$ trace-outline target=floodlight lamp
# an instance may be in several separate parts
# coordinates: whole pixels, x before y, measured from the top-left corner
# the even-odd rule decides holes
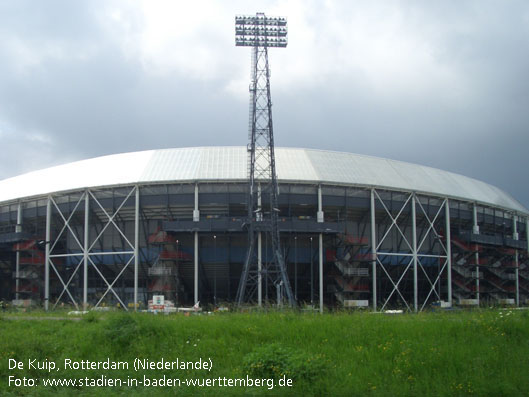
[[[267,17],[262,13],[257,13],[256,16],[235,16],[235,25],[236,46],[267,47],[287,47],[287,37],[286,18],[282,17]]]

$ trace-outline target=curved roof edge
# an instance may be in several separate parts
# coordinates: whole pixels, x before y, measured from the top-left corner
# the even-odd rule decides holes
[[[246,147],[191,147],[187,148],[164,149],[116,154],[88,159],[35,171],[0,181],[0,203],[40,196],[52,193],[97,187],[149,183],[163,183],[173,181],[246,181],[247,156]],[[519,213],[529,214],[529,210],[509,194],[494,186],[478,180],[450,172],[425,166],[370,156],[342,152],[308,149],[278,147],[275,152],[278,180],[282,182],[320,183],[385,188],[393,190],[409,191],[452,198],[502,208]]]

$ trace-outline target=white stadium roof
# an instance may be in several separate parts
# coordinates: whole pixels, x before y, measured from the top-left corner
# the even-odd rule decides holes
[[[45,195],[51,193],[96,187],[178,181],[241,181],[247,179],[247,147],[195,147],[144,151],[111,155],[66,164],[32,172],[0,181],[0,203],[18,199]],[[292,148],[276,148],[276,163],[279,182],[318,183],[387,188],[392,190],[409,191],[470,201],[527,214],[528,210],[507,193],[496,187],[468,177],[424,166],[386,159],[341,152]]]

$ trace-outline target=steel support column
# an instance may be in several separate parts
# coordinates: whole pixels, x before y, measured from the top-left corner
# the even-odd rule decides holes
[[[258,280],[257,282],[258,294],[258,306],[262,306],[262,233],[258,232],[257,240],[258,244],[257,249],[257,258],[258,272],[257,276]]]
[[[310,296],[311,308],[314,308],[314,279],[313,258],[313,238],[311,235],[310,240]]]
[[[298,284],[297,263],[297,236],[294,236],[294,282],[295,288],[294,292],[295,300],[297,301]]]
[[[322,233],[319,233],[319,297],[320,313],[323,313],[323,242]]]
[[[198,288],[198,232],[195,231],[194,234],[194,303],[197,304],[198,300],[199,293]],[[198,183],[195,184],[194,198],[194,202],[193,221],[197,223],[200,219],[199,204],[199,190]]]
[[[376,257],[377,248],[376,237],[375,214],[375,200],[374,189],[371,189],[370,196],[370,208],[371,230],[371,247],[372,263],[371,261],[372,269],[372,308],[375,313],[377,309],[377,290]]]
[[[261,307],[262,305],[262,232],[258,232],[257,239],[258,246],[257,247],[257,265],[258,269],[257,274],[257,279],[258,301],[258,306]],[[258,211],[256,217],[256,221],[262,221],[262,196],[261,185],[259,182],[257,186],[258,191],[257,202],[257,207]]]
[[[447,268],[447,285],[448,301],[451,307],[452,305],[452,265],[451,246],[451,242],[450,219],[450,203],[447,197],[445,205],[445,217],[446,239],[447,263],[448,267]]]
[[[135,213],[134,246],[134,310],[137,311],[138,305],[138,278],[139,256],[139,217],[140,201],[140,197],[139,186],[136,186],[135,203]]]
[[[88,303],[87,299],[88,281],[88,274],[89,254],[88,256],[89,248],[89,235],[90,231],[89,226],[89,194],[87,190],[85,193],[85,200],[84,223],[84,236],[83,259],[83,310],[87,310]]]
[[[319,233],[319,258],[318,256],[319,262],[319,299],[320,313],[323,313],[323,242],[322,233]],[[317,222],[320,223],[324,222],[324,215],[322,201],[322,188],[320,184],[318,187],[318,203]]]
[[[20,252],[17,248],[16,254],[15,285],[15,299],[19,301],[19,289],[20,267]],[[15,227],[15,231],[18,233],[22,233],[22,206],[21,202],[18,203],[17,212],[17,223]]]
[[[517,248],[515,251],[515,280],[516,302],[516,306],[518,307],[520,303],[519,298],[519,253]],[[517,215],[513,214],[513,239],[518,241],[519,237],[517,229]]]
[[[414,305],[414,311],[418,313],[418,267],[417,260],[418,262],[417,253],[417,243],[416,220],[416,196],[414,192],[413,194],[411,206],[412,208],[412,247],[413,253],[412,251],[413,259],[413,283]]]
[[[199,247],[198,240],[198,232],[195,231],[194,234],[194,303],[198,302],[199,291],[198,290],[198,245]]]
[[[526,217],[526,220],[525,235],[527,245],[526,250],[527,250],[526,254],[529,255],[529,217]],[[529,303],[529,302],[526,298],[525,304]]]
[[[199,189],[198,184],[199,183],[195,184],[194,195],[194,201],[193,220],[194,222],[198,222],[200,220],[199,201]]]
[[[526,220],[525,235],[527,245],[526,250],[527,250],[526,254],[529,255],[529,217],[526,217]],[[529,303],[527,299],[526,298],[525,304]]]
[[[49,266],[50,260],[51,226],[51,199],[48,195],[46,209],[46,221],[45,254],[45,262],[44,299],[44,309],[48,312],[49,306]]]
[[[477,249],[474,255],[475,259],[476,284],[475,282],[476,288],[476,298],[479,308],[480,300],[480,293],[479,288],[480,290],[479,268],[479,253]],[[473,205],[473,234],[479,234],[480,231],[479,228],[477,216],[477,207],[475,203]]]
[[[323,223],[324,221],[324,215],[322,203],[322,188],[320,184],[318,187],[318,203],[317,222],[319,223]]]

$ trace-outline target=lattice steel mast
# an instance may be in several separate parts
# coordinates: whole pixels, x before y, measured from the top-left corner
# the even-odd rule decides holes
[[[250,88],[250,110],[248,156],[248,187],[247,208],[248,248],[236,298],[238,304],[254,300],[257,291],[259,305],[262,300],[262,282],[265,282],[265,296],[268,296],[269,287],[276,289],[279,304],[284,294],[290,305],[294,307],[295,301],[286,270],[285,262],[281,251],[278,224],[278,188],[275,161],[270,86],[270,73],[268,59],[268,47],[287,47],[287,23],[284,17],[267,17],[262,13],[258,13],[254,16],[235,16],[236,46],[252,46],[252,72]],[[261,240],[264,234],[265,240],[272,244],[272,257],[261,262]]]

